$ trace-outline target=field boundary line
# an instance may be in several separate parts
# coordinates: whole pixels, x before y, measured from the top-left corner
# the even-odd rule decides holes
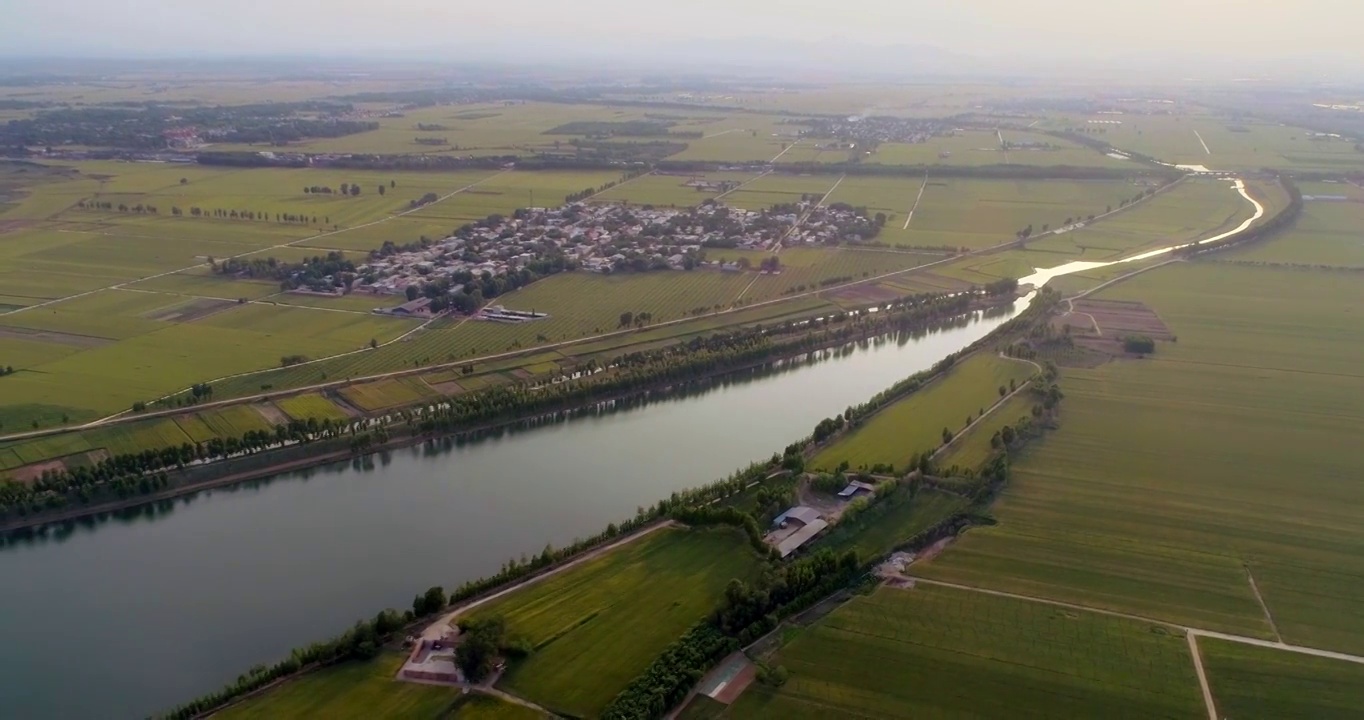
[[[229,256],[223,256],[223,260],[241,258],[288,247],[293,247],[305,242],[378,225],[428,208],[495,178],[513,171],[512,169],[505,169],[443,195],[430,203],[391,214],[377,220],[350,227],[320,233],[296,240]],[[117,283],[107,286],[0,313],[1,317],[92,295],[100,292],[160,278],[207,266],[210,263],[204,262],[177,269]]]
[[[798,138],[770,160],[767,162],[774,163],[781,157],[795,147],[800,144],[801,140]]]
[[[1212,154],[1210,149],[1201,135],[1195,128],[1193,131],[1203,148],[1206,154],[1210,156]]]
[[[914,204],[910,209],[904,224],[902,230],[907,230],[914,214],[919,206],[923,195],[925,191],[929,176],[926,170],[923,181],[916,197]]]
[[[779,255],[785,240],[796,232],[815,210],[823,206],[824,202],[828,199],[846,177],[846,173],[842,173],[834,184],[821,198],[816,204],[812,206],[804,213],[800,215],[787,231],[780,236],[773,244],[771,251],[774,256]],[[750,289],[763,275],[759,272],[743,289],[730,304],[731,309],[735,308]]]
[[[1271,612],[1259,589],[1254,577],[1249,563],[1245,563],[1244,566],[1251,589],[1261,607],[1266,619],[1278,642],[1283,643],[1283,639]]]
[[[1204,637],[1249,645],[1360,664],[1364,664],[1364,657],[1340,652],[1285,643],[1182,625],[1178,623],[1146,616],[1028,595],[932,579],[913,575],[914,582],[1044,604],[1080,611],[1100,614],[1163,626]]]
[[[1219,720],[1211,688],[1210,688],[1194,633],[1186,633],[1186,638],[1208,715],[1209,720]]]

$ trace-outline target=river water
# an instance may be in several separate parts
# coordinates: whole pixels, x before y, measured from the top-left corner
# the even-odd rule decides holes
[[[754,371],[690,395],[447,447],[417,446],[378,457],[366,468],[347,463],[190,496],[149,517],[102,522],[64,535],[0,547],[0,715],[19,718],[140,717],[219,687],[252,665],[282,658],[291,648],[330,636],[386,607],[409,608],[412,596],[434,584],[449,586],[497,571],[504,560],[590,534],[677,490],[711,482],[808,434],[814,425],[982,337],[1015,313],[921,335],[856,345],[820,362],[794,364],[779,372]]]

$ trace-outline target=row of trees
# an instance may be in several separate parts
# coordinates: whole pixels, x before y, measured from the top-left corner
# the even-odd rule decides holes
[[[273,257],[230,258],[220,261],[209,258],[210,267],[214,273],[242,278],[275,280],[286,290],[304,287],[317,291],[348,290],[355,278],[356,266],[340,251],[331,251],[324,255],[312,256],[297,262],[286,262]]]

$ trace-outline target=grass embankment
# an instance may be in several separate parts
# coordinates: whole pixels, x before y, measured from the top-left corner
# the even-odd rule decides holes
[[[1032,365],[982,351],[957,364],[945,375],[924,388],[889,405],[818,453],[809,464],[813,468],[832,470],[845,461],[854,469],[888,463],[903,470],[912,456],[942,445],[944,426],[954,433],[963,429],[969,417],[973,419],[1000,400],[998,388],[1025,382],[1035,371]]]
[[[751,580],[761,563],[740,534],[734,531],[669,529],[624,546],[549,579],[523,589],[480,608],[473,617],[501,616],[506,619],[509,634],[527,639],[536,649],[526,658],[513,664],[499,685],[555,711],[582,716],[596,715],[668,645],[717,605],[730,578]]]
[[[230,720],[289,718],[317,718],[367,720],[380,717],[427,718],[444,718],[461,695],[459,689],[395,681],[394,677],[406,657],[398,653],[385,653],[376,659],[366,662],[347,662],[306,674],[219,713],[215,717]]]
[[[756,683],[728,711],[729,718],[923,717],[1193,719],[1202,711],[1201,695],[1185,640],[1173,632],[1138,622],[977,593],[923,585],[911,590],[881,588],[870,596],[858,597],[799,634],[770,661],[788,668],[791,680],[777,690]]]
[[[1350,720],[1359,717],[1364,706],[1364,665],[1207,638],[1198,638],[1198,644],[1219,716],[1236,720],[1279,720],[1289,718],[1310,718],[1314,720]]]
[[[1357,309],[1364,306],[1364,278],[1348,273],[1197,262],[1169,265],[1103,291],[1100,298],[1146,301],[1178,337],[1143,360],[1120,360],[1093,369],[1065,368],[1061,384],[1067,399],[1061,428],[1014,465],[1015,474],[995,508],[998,526],[972,530],[945,555],[918,571],[931,577],[1147,615],[1199,627],[1273,638],[1273,632],[1251,588],[1252,575],[1285,642],[1360,654],[1364,647],[1364,535],[1354,510],[1364,504],[1364,463],[1356,447],[1364,429],[1364,328]]]

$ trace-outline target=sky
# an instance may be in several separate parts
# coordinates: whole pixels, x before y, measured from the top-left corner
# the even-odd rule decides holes
[[[1364,60],[1364,44],[1358,40],[1364,21],[1364,3],[1357,0],[1143,0],[1124,2],[1085,0],[702,0],[123,0],[0,0],[0,54],[62,56],[310,55],[419,57],[465,61],[482,55],[539,60],[557,55],[667,54],[700,40],[728,40],[761,43],[821,43],[854,55],[858,45],[904,45],[988,59],[1003,64],[1039,58],[1118,62],[1134,57],[1227,58],[1248,56],[1260,62],[1281,59],[1357,62]]]

